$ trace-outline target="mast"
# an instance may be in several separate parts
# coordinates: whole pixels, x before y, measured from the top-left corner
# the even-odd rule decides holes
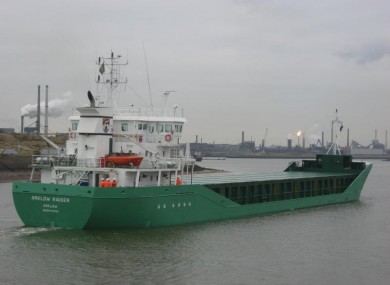
[[[339,128],[338,133],[342,133],[341,132],[343,128],[343,123],[338,118],[338,111],[336,108],[336,116],[335,120],[332,120],[331,125],[331,145],[327,153],[328,154],[333,148],[333,154],[336,155],[337,153],[341,155],[341,152],[337,141],[338,135],[336,132],[335,139],[334,141],[334,127],[339,125]]]
[[[98,106],[111,107],[115,104],[115,100],[113,98],[114,95],[126,91],[127,78],[123,78],[121,75],[121,66],[127,65],[129,61],[123,61],[121,55],[115,55],[112,50],[109,57],[99,56],[96,64],[99,66],[98,70],[98,74],[96,80],[98,92],[96,99]]]

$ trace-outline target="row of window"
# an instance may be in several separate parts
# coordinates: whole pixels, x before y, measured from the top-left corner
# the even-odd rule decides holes
[[[153,125],[144,123],[139,123],[138,126],[138,130],[142,130],[144,131],[149,130],[150,133],[152,133],[156,130],[159,133],[164,132],[171,133],[172,131],[181,133],[182,131],[183,125],[162,124]],[[125,132],[129,130],[128,123],[122,123],[121,126],[121,130]],[[78,126],[78,122],[72,122],[72,131],[76,131]]]
[[[156,130],[158,133],[165,132],[170,133],[174,131],[175,132],[182,132],[182,129],[183,125],[160,124],[154,125],[143,123],[139,123],[138,126],[138,130],[143,131],[149,130],[150,133],[152,133]],[[122,123],[121,126],[121,130],[125,132],[126,131],[128,131],[128,123]]]

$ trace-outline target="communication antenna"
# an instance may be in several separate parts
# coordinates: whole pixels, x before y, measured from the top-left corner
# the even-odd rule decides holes
[[[147,74],[148,85],[149,89],[150,101],[152,109],[153,109],[152,96],[151,92],[151,88],[149,74],[146,55],[144,44],[143,42],[142,46],[143,45],[144,58]]]
[[[172,93],[177,91],[165,91],[164,94],[164,108],[167,109],[168,98],[171,92]]]

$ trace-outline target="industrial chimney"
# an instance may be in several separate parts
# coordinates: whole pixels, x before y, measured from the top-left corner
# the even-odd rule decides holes
[[[46,85],[45,103],[45,112],[44,133],[45,136],[48,136],[48,85]]]
[[[288,150],[291,150],[292,148],[292,139],[288,139],[287,142],[287,146]]]
[[[22,114],[21,119],[21,134],[25,133],[24,132],[24,117]]]
[[[378,144],[379,142],[377,138],[377,129],[375,129],[375,142],[373,143]]]
[[[40,85],[38,85],[38,90],[37,107],[37,118],[36,125],[37,133],[40,134]]]

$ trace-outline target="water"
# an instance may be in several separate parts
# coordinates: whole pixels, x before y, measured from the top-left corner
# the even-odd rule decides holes
[[[390,276],[390,162],[374,161],[374,167],[367,181],[359,202],[284,213],[270,216],[158,229],[126,230],[59,230],[23,227],[13,206],[10,183],[0,183],[0,284],[388,284]],[[245,159],[228,159],[224,161],[201,161],[202,166],[238,172],[255,171],[280,171],[287,166],[287,160]]]

